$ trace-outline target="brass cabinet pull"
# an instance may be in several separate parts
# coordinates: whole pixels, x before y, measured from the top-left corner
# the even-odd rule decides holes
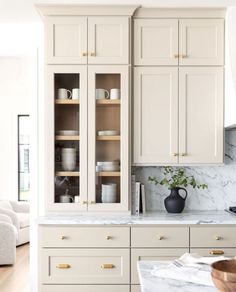
[[[182,58],[187,58],[188,56],[186,54],[182,54],[178,56]]]
[[[223,255],[224,253],[224,251],[222,250],[212,250],[208,253],[211,255]]]
[[[112,238],[112,236],[106,236],[107,241],[108,240],[111,240]]]
[[[176,156],[174,157],[178,156],[178,153],[173,153],[172,156]]]
[[[180,156],[187,156],[187,153],[180,153]]]
[[[87,204],[89,202],[86,201],[82,201],[82,204]]]
[[[89,204],[95,204],[95,201],[89,201]]]
[[[159,240],[163,240],[164,238],[164,236],[160,235],[158,235],[158,238]]]
[[[217,236],[215,236],[215,240],[221,240],[222,238],[223,237]]]
[[[179,58],[179,54],[174,54],[174,58]]]
[[[111,269],[115,267],[115,265],[111,264],[102,264],[101,267],[103,269]]]
[[[91,56],[96,56],[95,52],[91,52],[90,55]]]
[[[83,57],[89,55],[85,52],[83,52],[82,55]]]
[[[66,239],[66,236],[63,235],[59,238],[62,240]]]
[[[68,269],[72,267],[68,264],[58,264],[56,267],[56,268],[61,269]]]

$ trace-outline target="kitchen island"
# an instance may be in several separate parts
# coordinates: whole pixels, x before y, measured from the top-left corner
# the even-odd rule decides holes
[[[205,286],[192,283],[188,282],[173,280],[174,279],[162,278],[158,277],[152,274],[152,270],[157,266],[161,268],[161,267],[165,267],[171,262],[165,261],[141,261],[137,263],[140,282],[142,292],[200,292],[198,291],[205,292],[216,292],[217,290],[215,287]]]

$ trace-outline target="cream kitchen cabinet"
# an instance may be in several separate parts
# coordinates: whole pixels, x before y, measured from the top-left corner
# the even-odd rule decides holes
[[[134,65],[178,65],[178,19],[134,19]]]
[[[174,65],[186,66],[201,65],[207,66],[212,65],[217,66],[224,65],[224,19],[162,19],[156,18],[146,19],[143,18],[134,20],[134,65],[137,66]]]
[[[224,98],[223,87],[224,70],[220,67],[183,67],[175,68],[170,67],[166,68],[162,67],[139,67],[134,69],[134,141],[133,139],[134,153],[133,162],[136,164],[188,164],[223,163],[223,120]]]
[[[95,17],[77,16],[50,16],[46,18],[45,26],[46,38],[46,60],[48,64],[129,64],[129,56],[130,44],[129,40],[130,36],[130,19],[126,16],[103,17],[99,16]]]

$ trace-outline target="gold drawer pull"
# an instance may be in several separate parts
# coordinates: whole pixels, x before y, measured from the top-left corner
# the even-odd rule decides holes
[[[178,153],[173,153],[172,156],[178,156]]]
[[[158,237],[159,240],[163,240],[164,238],[164,236],[160,235]]]
[[[174,58],[179,58],[179,55],[178,54],[174,54]]]
[[[84,52],[82,54],[83,58],[85,56],[87,56],[87,54],[88,53]]]
[[[222,238],[223,237],[217,236],[215,236],[215,240],[221,240]]]
[[[66,239],[66,236],[63,235],[59,238],[62,240]]]
[[[180,156],[187,156],[187,153],[180,153]]]
[[[112,238],[112,236],[106,236],[107,241],[108,240],[111,240]]]
[[[115,265],[111,264],[102,264],[101,267],[103,269],[111,269],[115,267]]]
[[[210,255],[223,255],[224,253],[224,251],[222,250],[212,250],[208,253],[210,253]]]
[[[87,204],[89,202],[86,201],[82,201],[82,204]]]
[[[96,56],[95,52],[91,52],[90,55],[91,56]]]
[[[93,201],[89,201],[89,204],[95,204],[97,202]]]
[[[188,56],[185,54],[181,54],[183,55],[179,55],[179,57],[183,58],[187,58]]]
[[[56,268],[61,269],[68,269],[72,267],[68,264],[58,264],[56,267]]]

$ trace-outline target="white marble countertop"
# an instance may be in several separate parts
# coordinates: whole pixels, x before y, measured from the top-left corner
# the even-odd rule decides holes
[[[198,291],[205,292],[216,292],[217,290],[215,287],[205,286],[192,283],[174,280],[172,279],[162,278],[152,275],[151,271],[152,271],[155,266],[158,265],[158,267],[164,267],[169,264],[169,262],[153,261],[139,261],[138,264],[138,269],[141,287],[141,291],[144,292],[158,292],[156,291],[165,292],[200,292]]]
[[[37,223],[41,225],[149,225],[156,224],[161,225],[166,224],[170,225],[181,224],[185,225],[208,224],[236,224],[236,216],[230,214],[224,211],[194,211],[184,212],[180,214],[171,214],[162,211],[158,212],[159,211],[136,216],[138,215],[109,215],[99,214],[95,215],[85,214],[63,215],[51,215],[40,217],[38,218]]]

